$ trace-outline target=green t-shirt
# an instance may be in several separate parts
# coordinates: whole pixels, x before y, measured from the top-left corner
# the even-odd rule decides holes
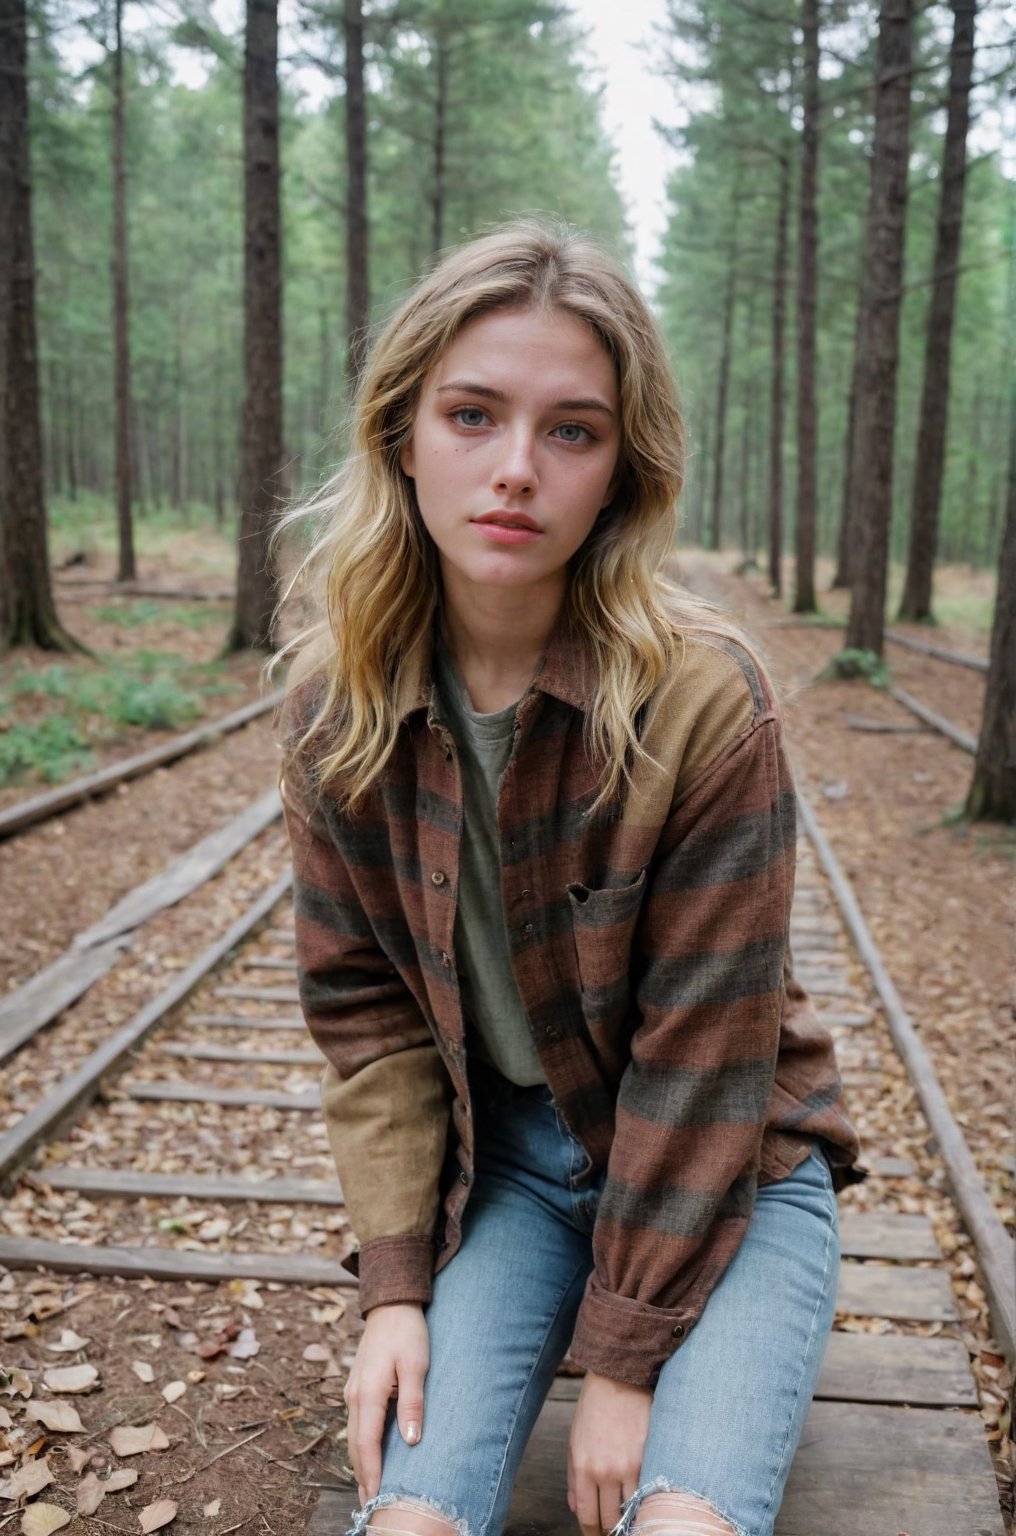
[[[513,976],[503,910],[497,817],[498,782],[510,756],[516,704],[492,713],[477,713],[444,645],[438,640],[434,652],[434,674],[441,705],[459,749],[463,785],[464,819],[460,855],[458,899],[454,936],[455,952],[469,1041],[481,1057],[520,1087],[547,1082]]]

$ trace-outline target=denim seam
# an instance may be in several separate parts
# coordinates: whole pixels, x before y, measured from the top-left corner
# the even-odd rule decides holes
[[[825,1298],[828,1284],[833,1233],[837,1225],[837,1212],[835,1195],[830,1195],[828,1182],[826,1188],[826,1240],[824,1253],[823,1278],[812,1316],[808,1341],[802,1356],[798,1380],[787,1421],[780,1457],[772,1478],[765,1506],[765,1513],[767,1520],[772,1507],[775,1488],[785,1462],[791,1428],[804,1374],[804,1364],[814,1339],[819,1311]]]
[[[714,1513],[728,1524],[736,1536],[751,1536],[751,1533],[719,1508],[714,1501],[697,1490],[675,1484],[663,1476],[659,1476],[637,1489],[624,1506],[619,1520],[607,1536],[631,1536],[641,1503],[655,1493],[664,1492],[683,1494],[702,1501]]]
[[[487,1510],[475,1536],[485,1536],[500,1490],[504,1475],[505,1463],[522,1403],[532,1382],[535,1371],[546,1352],[548,1343],[556,1321],[577,1277],[583,1273],[585,1266],[581,1262],[576,1267],[568,1283],[564,1288],[548,1325],[543,1343],[532,1360],[524,1387],[518,1398],[514,1416],[507,1430],[501,1464],[496,1475]]]

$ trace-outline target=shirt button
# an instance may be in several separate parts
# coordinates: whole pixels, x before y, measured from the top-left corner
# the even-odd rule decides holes
[[[437,870],[432,873],[431,877],[432,883],[436,886],[442,886],[446,880],[445,874],[441,870]]]
[[[467,1186],[470,1181],[468,1173],[464,1171],[460,1171],[459,1178],[460,1182]]]
[[[559,1042],[562,1038],[560,1029],[556,1025],[548,1024],[545,1028],[545,1037],[552,1042]]]
[[[531,889],[523,889],[521,892],[521,897],[523,898],[532,897],[533,893]]]
[[[443,967],[448,968],[451,964],[451,957],[447,952],[443,951],[441,953],[441,962]]]
[[[672,1330],[672,1336],[677,1339],[679,1339],[683,1337],[685,1333],[685,1327],[681,1324],[676,1324]]]
[[[533,931],[533,925],[531,922],[527,922],[522,925],[522,934],[527,937],[532,935]]]

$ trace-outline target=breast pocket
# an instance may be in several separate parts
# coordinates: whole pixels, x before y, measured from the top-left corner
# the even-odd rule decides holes
[[[616,1081],[628,1062],[628,1043],[633,1023],[632,940],[646,890],[647,876],[644,868],[633,883],[617,888],[593,889],[576,882],[567,887],[584,1019],[611,1077]]]

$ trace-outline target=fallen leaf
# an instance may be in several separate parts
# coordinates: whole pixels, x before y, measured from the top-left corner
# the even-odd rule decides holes
[[[0,1450],[0,1468],[11,1465],[15,1459],[14,1453],[8,1450]]]
[[[46,1458],[42,1457],[25,1463],[0,1484],[0,1497],[7,1499],[14,1499],[35,1494],[54,1480]]]
[[[188,1383],[195,1384],[199,1383],[205,1379],[206,1375],[205,1371],[197,1369],[186,1372],[186,1379]]]
[[[331,1352],[326,1346],[319,1344],[310,1344],[304,1349],[302,1357],[305,1361],[314,1362],[324,1362],[330,1357]]]
[[[71,1392],[88,1392],[99,1383],[99,1374],[95,1367],[89,1364],[84,1364],[79,1366],[49,1368],[44,1374],[45,1385],[52,1390]]]
[[[207,1517],[213,1517],[219,1514],[221,1506],[221,1497],[216,1499],[203,1506],[203,1514]]]
[[[33,1387],[31,1379],[26,1372],[17,1367],[5,1368],[0,1367],[0,1395],[12,1396],[20,1395],[26,1398],[32,1395]]]
[[[73,1352],[83,1349],[89,1344],[90,1340],[79,1335],[72,1329],[61,1329],[60,1341],[53,1343],[46,1343],[45,1348],[53,1352]]]
[[[342,1303],[315,1308],[311,1312],[312,1319],[315,1323],[327,1325],[339,1321],[345,1314],[346,1308]]]
[[[89,1472],[81,1481],[78,1486],[76,1496],[76,1512],[80,1515],[92,1515],[102,1502],[106,1495],[106,1487],[100,1483],[98,1478],[94,1472]]]
[[[145,1384],[154,1382],[154,1368],[146,1361],[136,1360],[132,1362],[132,1369],[137,1377]]]
[[[94,1455],[93,1451],[80,1448],[68,1443],[64,1448],[68,1460],[72,1469],[76,1474],[81,1472]]]
[[[177,1401],[187,1390],[186,1383],[181,1380],[176,1380],[167,1384],[162,1390],[162,1395],[167,1403],[171,1404]]]
[[[9,1413],[5,1408],[0,1407],[0,1428],[5,1429],[11,1428],[13,1422]]]
[[[26,1409],[26,1418],[41,1423],[49,1430],[72,1433],[80,1433],[85,1430],[76,1409],[72,1404],[58,1399],[47,1403],[37,1402]]]
[[[163,1499],[151,1504],[139,1513],[140,1528],[143,1533],[149,1533],[163,1527],[175,1518],[179,1506],[171,1500]]]
[[[119,1426],[110,1432],[108,1440],[115,1454],[119,1456],[133,1455],[152,1450],[168,1449],[169,1441],[161,1427],[153,1423],[140,1426]]]
[[[121,1468],[113,1471],[103,1485],[107,1493],[121,1490],[138,1482],[139,1474],[135,1468]]]
[[[60,1507],[45,1503],[38,1503],[27,1508],[22,1515],[21,1530],[24,1536],[46,1536],[70,1523],[71,1515]]]
[[[254,1330],[250,1328],[243,1328],[234,1342],[229,1345],[227,1353],[232,1357],[239,1359],[248,1359],[258,1355],[261,1346],[255,1335]]]

